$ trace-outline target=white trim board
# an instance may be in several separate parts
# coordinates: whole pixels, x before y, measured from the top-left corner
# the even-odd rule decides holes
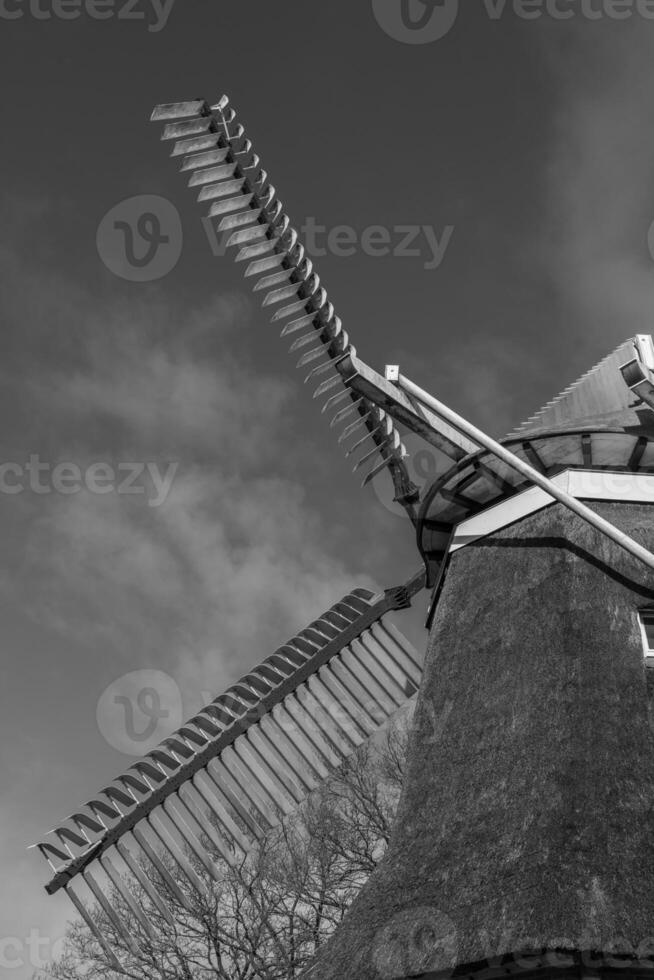
[[[654,474],[596,470],[568,469],[552,477],[552,482],[576,498],[591,500],[604,500],[654,504]],[[454,551],[534,513],[555,502],[552,497],[539,487],[533,486],[510,498],[490,507],[478,514],[465,520],[455,527],[450,551]]]

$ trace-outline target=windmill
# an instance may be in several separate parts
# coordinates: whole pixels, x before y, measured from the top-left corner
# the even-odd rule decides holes
[[[378,595],[357,588],[215,700],[177,732],[58,825],[37,846],[55,873],[46,890],[64,889],[101,944],[107,945],[90,909],[95,903],[133,943],[109,897],[114,888],[141,921],[128,881],[146,889],[141,862],[149,862],[161,878],[163,893],[150,895],[165,915],[166,890],[176,892],[161,853],[171,855],[191,885],[200,886],[187,850],[213,874],[203,834],[228,861],[235,846],[245,853],[315,788],[331,769],[393,714],[420,685],[412,761],[396,836],[386,859],[311,977],[401,977],[457,969],[474,973],[487,952],[510,956],[524,947],[525,932],[498,940],[498,923],[506,923],[509,902],[488,901],[489,912],[466,925],[459,916],[475,880],[462,846],[469,827],[433,774],[443,770],[471,808],[479,785],[493,802],[493,763],[501,758],[509,784],[517,771],[499,751],[492,705],[485,714],[491,741],[478,740],[483,767],[465,780],[465,725],[459,717],[458,744],[447,734],[460,705],[478,710],[488,690],[521,718],[503,662],[502,624],[522,624],[526,610],[510,614],[510,593],[530,588],[536,617],[548,613],[547,603],[576,601],[589,624],[600,595],[631,645],[631,670],[644,669],[642,653],[654,616],[640,608],[654,581],[654,555],[649,551],[654,497],[654,345],[646,334],[629,340],[509,437],[497,443],[389,365],[383,377],[360,360],[227,97],[213,105],[201,100],[157,106],[151,119],[164,125],[162,137],[245,272],[314,390],[365,486],[388,468],[397,498],[414,524],[423,567],[405,584]],[[401,429],[414,433],[452,459],[451,468],[420,496],[408,473]],[[385,617],[404,608],[425,587],[432,589],[425,678],[416,652]],[[557,548],[574,557],[560,571],[569,591],[542,588],[535,603],[533,575],[548,584],[558,560]],[[487,833],[485,853],[475,837],[491,880],[519,840],[495,850]],[[565,639],[557,635],[547,659],[550,685],[557,664],[565,674]],[[438,846],[423,854],[434,819],[435,799],[452,824],[438,826]],[[481,666],[470,660],[470,644],[484,627],[480,647],[496,646]],[[436,926],[445,918],[457,934],[456,951]],[[604,923],[588,941],[593,948],[606,942],[610,927]],[[533,526],[545,536],[540,553],[528,535]],[[644,705],[632,694],[633,719],[642,719]],[[456,905],[449,882],[457,882],[464,900]],[[543,680],[535,669],[534,691],[543,696]],[[620,600],[605,587],[619,578]],[[425,790],[419,759],[433,780]],[[487,672],[495,662],[505,686]],[[442,636],[460,656],[442,652]],[[578,581],[585,573],[583,603],[578,597]],[[345,711],[346,723],[336,721],[335,706]],[[514,676],[521,677],[521,661],[514,661]],[[562,915],[558,935],[567,935]],[[642,655],[632,659],[635,640]]]

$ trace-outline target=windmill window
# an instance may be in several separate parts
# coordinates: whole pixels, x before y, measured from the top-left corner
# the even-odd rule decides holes
[[[639,620],[643,645],[643,649],[646,665],[650,667],[654,667],[654,608],[650,608],[639,611]]]

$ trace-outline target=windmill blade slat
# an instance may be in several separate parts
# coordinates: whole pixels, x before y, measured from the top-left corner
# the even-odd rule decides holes
[[[280,337],[283,338],[288,336],[300,330],[313,325],[315,318],[315,314],[307,314],[288,323],[283,327],[280,333]],[[349,391],[345,391],[341,393],[344,398],[349,398]]]
[[[237,254],[235,260],[238,263],[261,257],[278,248],[281,240],[281,236],[275,235],[264,242],[242,248]]]
[[[415,685],[419,686],[422,676],[422,668],[416,656],[412,657],[410,652],[405,654],[405,641],[403,636],[394,624],[390,622],[384,622],[380,621],[371,627],[370,634],[387,653],[399,675],[407,673]],[[362,633],[361,642],[364,638]]]
[[[200,186],[228,178],[233,178],[237,169],[237,165],[233,163],[196,170],[189,176],[188,185],[190,187]]]
[[[352,693],[345,688],[330,666],[323,667],[316,679],[317,685],[322,685],[333,705],[333,710],[340,708],[347,717],[351,728],[357,730],[363,742],[377,727],[370,717],[362,710]]]
[[[259,746],[255,744],[253,739],[247,736],[235,743],[234,747],[239,759],[246,771],[251,773],[257,784],[266,795],[273,807],[286,814],[292,812],[295,807],[294,797],[288,790],[286,784],[279,776],[274,765],[271,765],[261,753]]]
[[[126,793],[117,787],[113,786],[109,786],[102,790],[103,795],[109,800],[115,803],[117,809],[121,817],[124,815],[124,807],[129,811],[136,801],[134,796]]]
[[[246,736],[248,747],[254,751],[263,765],[267,774],[280,793],[286,795],[293,808],[304,798],[304,790],[300,785],[296,774],[288,762],[277,750],[269,738],[268,739],[258,726],[257,729],[249,731]]]
[[[218,231],[223,232],[249,224],[257,220],[261,214],[261,209],[253,209],[240,212],[226,217],[221,220],[218,226]]]
[[[259,275],[272,269],[276,268],[285,262],[285,256],[283,252],[273,254],[273,255],[252,261],[247,267],[244,274],[246,278]]]
[[[193,833],[185,821],[172,810],[170,797],[166,797],[162,806],[153,809],[148,818],[148,824],[158,839],[167,854],[171,855],[183,873],[188,882],[197,893],[205,898],[208,894],[207,887],[195,870],[181,842],[187,833],[190,849],[195,850]]]
[[[229,842],[237,845],[246,854],[253,840],[262,835],[257,821],[253,818],[247,797],[233,788],[233,784],[230,780],[232,770],[231,765],[214,760],[204,771],[198,774],[198,787],[205,776],[210,793],[204,792],[202,794],[225,830]]]
[[[353,422],[349,424],[343,429],[339,438],[339,443],[346,441],[353,433],[357,432],[368,419],[372,417],[372,413],[368,412],[367,414],[358,418]],[[338,414],[342,417],[337,421],[341,422],[343,418],[343,412]],[[344,412],[350,414],[352,410],[345,409]],[[330,425],[337,424],[333,419]]]
[[[138,955],[138,948],[128,928],[123,924],[113,908],[105,893],[96,880],[95,880],[93,872],[87,869],[83,873],[83,878],[93,897],[109,920],[116,932],[127,946],[133,955]]]
[[[225,161],[232,151],[229,147],[219,147],[209,150],[190,154],[184,157],[180,168],[180,172],[184,172],[218,164]]]
[[[266,233],[265,229],[260,224],[256,226],[244,229],[238,229],[231,234],[226,243],[227,248],[245,245],[256,241],[264,237]]]
[[[277,725],[272,721],[271,716],[267,715],[261,721],[256,732],[251,732],[252,736],[259,736],[273,761],[278,759],[281,763],[281,772],[288,775],[289,784],[296,788],[300,802],[316,785],[316,780],[307,773],[301,759],[298,758],[297,751],[290,744]]]
[[[104,829],[103,824],[93,816],[83,813],[75,813],[70,816],[69,820],[73,821],[83,834],[84,833],[84,829],[89,830],[95,834],[102,833]]]
[[[190,784],[185,784],[178,795],[186,809],[199,829],[201,834],[208,838],[215,852],[224,860],[231,864],[232,857],[231,850],[224,837],[218,831],[210,815],[216,816],[212,807],[208,813],[203,806],[205,799],[197,790],[194,798]],[[217,865],[212,862],[209,870],[214,880],[219,880]],[[206,852],[204,857],[200,856],[200,860],[205,863]]]
[[[212,203],[210,208],[208,217],[214,217],[228,214],[234,211],[240,211],[245,204],[254,201],[254,193],[246,194],[241,197],[234,197],[227,200]]]
[[[339,365],[347,355],[342,354],[313,368],[304,379],[305,384],[326,372],[331,371]],[[376,442],[377,449],[381,452],[378,441]]]
[[[150,937],[154,935],[151,925],[131,891],[123,876],[115,865],[112,856],[108,850],[100,857],[99,862],[113,886],[120,895],[122,899],[128,907],[131,914]]]
[[[263,300],[262,305],[267,307],[286,300],[298,294],[302,287],[302,283],[297,282],[293,282],[289,284],[267,293]]]
[[[376,445],[363,455],[355,464],[353,468],[353,472],[356,472],[377,454],[377,447]],[[378,427],[365,438],[373,437],[379,427]],[[346,453],[346,457],[352,455],[353,450],[350,450]],[[355,448],[360,447],[365,440],[361,440]]]
[[[352,709],[345,704],[337,701],[332,690],[320,679],[316,677],[311,679],[310,689],[332,725],[345,750],[347,756],[366,741],[367,735],[366,728],[356,721],[356,712],[353,717]]]
[[[202,116],[206,116],[210,109],[209,104],[204,100],[200,99],[190,101],[158,105],[153,111],[150,121],[159,121],[183,119],[191,117]]]
[[[192,154],[201,151],[213,149],[219,145],[220,136],[216,133],[179,140],[175,143],[170,153],[171,157],[175,157]]]
[[[232,747],[209,765],[210,772],[215,769],[216,779],[222,792],[225,786],[229,786],[229,792],[243,812],[242,819],[249,824],[253,836],[258,837],[276,824],[279,805],[275,791],[254,766],[247,764],[242,755],[235,751],[235,747]]]
[[[240,757],[231,749],[219,759],[213,761],[207,768],[210,775],[210,784],[216,795],[225,798],[246,829],[252,840],[258,840],[263,836],[276,824],[277,818],[276,800],[268,795],[265,788],[261,786],[252,770],[244,767]]]
[[[245,854],[249,846],[248,839],[234,820],[233,814],[241,821],[254,840],[262,835],[262,828],[267,829],[264,817],[253,818],[252,810],[256,807],[249,795],[239,791],[238,784],[232,779],[229,767],[215,759],[203,772],[196,774],[193,778],[193,784],[220,823],[224,827],[229,842],[236,842]],[[217,770],[214,776],[213,767]]]
[[[179,832],[185,843],[189,845],[198,860],[214,880],[219,880],[218,869],[198,837],[197,832],[198,828],[203,832],[202,828],[189,808],[178,793],[166,798],[163,805],[163,810],[173,826]],[[186,866],[193,871],[193,878],[188,878],[197,889],[200,882],[202,889],[207,894],[205,882],[201,882],[189,860]]]
[[[318,736],[324,739],[326,745],[337,759],[335,765],[339,765],[347,756],[351,752],[353,747],[352,743],[340,729],[338,725],[325,709],[312,688],[311,681],[306,686],[296,691],[296,698],[315,729]]]
[[[122,967],[115,954],[104,937],[102,932],[93,919],[73,887],[69,885],[66,888],[66,892],[74,907],[104,951],[104,952],[112,966],[117,972],[122,973]]]
[[[70,859],[70,855],[53,844],[49,842],[44,842],[37,845],[32,845],[32,847],[37,847],[39,851],[54,871],[57,866],[52,859],[55,858],[59,863],[60,867],[62,863],[64,864]]]
[[[94,800],[86,804],[89,809],[106,828],[105,819],[112,821],[116,820],[119,816],[119,813],[114,806],[107,804],[103,801]]]
[[[351,691],[356,702],[364,713],[371,718],[376,727],[380,727],[389,715],[369,685],[365,683],[365,676],[356,664],[346,663],[344,658],[340,658],[338,662],[333,664],[331,669],[339,681]],[[397,706],[393,703],[392,712]]]
[[[341,383],[341,377],[335,376],[321,383],[315,391],[313,397],[315,399],[320,397],[335,387],[340,387]],[[350,397],[350,393],[346,392],[347,396]]]
[[[363,681],[379,705],[386,716],[392,713],[403,704],[406,699],[404,693],[400,694],[395,690],[382,671],[374,671],[371,663],[372,659],[365,656],[361,651],[357,650],[353,644],[350,650],[345,653],[342,658],[343,664],[363,678]]]
[[[348,692],[352,700],[357,707],[361,715],[366,721],[366,727],[372,724],[372,732],[376,731],[388,716],[388,713],[383,711],[381,705],[374,697],[369,689],[361,680],[362,674],[358,671],[353,671],[340,659],[334,662],[327,668],[336,679],[338,683]]]
[[[197,198],[199,202],[217,199],[227,198],[241,191],[245,186],[245,181],[240,177],[239,179],[229,180],[204,186],[199,192]]]
[[[126,837],[116,842],[116,849],[127,867],[145,894],[169,925],[173,925],[173,918],[169,908],[162,900],[157,891],[139,863],[138,858],[130,851]]]
[[[313,349],[304,353],[297,361],[296,366],[299,368],[305,367],[315,361],[324,357],[326,353],[325,347],[321,345]],[[343,353],[338,353],[335,358],[330,359],[327,363],[330,364],[334,364],[343,357]]]
[[[332,767],[322,753],[319,748],[300,725],[289,709],[292,698],[288,698],[283,705],[276,706],[273,710],[272,715],[283,730],[286,736],[297,748],[320,781],[327,777]]]
[[[166,851],[166,843],[162,841],[147,817],[143,827],[137,825],[133,828],[132,833],[140,848],[153,866],[162,882],[164,887],[170,894],[174,902],[178,903],[189,911],[191,910],[188,900],[179,887],[177,883],[166,867],[163,861],[146,836],[146,829],[151,832],[162,848]]]
[[[366,474],[362,481],[362,487],[366,486],[383,470],[386,465],[386,461],[383,459],[377,462]]]
[[[332,745],[332,736],[322,728],[316,719],[312,718],[300,701],[296,691],[294,695],[286,700],[285,708],[296,725],[298,730],[312,747],[317,756],[321,758],[327,771],[331,771],[341,763],[342,757]]]
[[[71,849],[70,844],[85,850],[89,843],[88,837],[78,834],[67,827],[63,826],[54,831],[60,842],[69,853],[73,853]]]
[[[306,745],[303,750],[302,740],[297,735],[294,740],[290,738],[284,727],[284,721],[279,714],[279,705],[266,718],[262,719],[261,727],[265,732],[268,727],[268,733],[288,762],[304,786],[307,791],[311,791],[326,774],[318,770],[313,764],[310,753],[306,751]]]
[[[378,671],[378,677],[400,700],[407,696],[407,685],[413,692],[419,686],[421,675],[420,669],[403,670],[398,668],[398,664],[393,654],[392,643],[389,638],[378,634],[373,634],[371,630],[368,635],[362,638],[353,648],[356,655],[361,657]]]
[[[215,124],[210,116],[204,116],[170,123],[165,126],[161,136],[162,141],[181,138],[201,134],[212,128]]]
[[[282,269],[281,271],[265,276],[257,282],[253,288],[254,292],[267,290],[273,287],[285,282],[294,274],[292,269]]]

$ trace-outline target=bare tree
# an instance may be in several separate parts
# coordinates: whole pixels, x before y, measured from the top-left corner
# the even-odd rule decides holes
[[[388,843],[401,788],[406,748],[406,726],[400,723],[386,729],[377,740],[365,744],[249,854],[228,860],[216,853],[208,839],[204,842],[219,872],[215,879],[191,853],[187,856],[205,887],[205,895],[197,894],[170,855],[162,860],[179,888],[179,899],[169,898],[172,923],[143,891],[137,891],[131,881],[132,894],[151,926],[149,932],[121,895],[113,891],[110,900],[130,927],[131,949],[103,909],[94,908],[93,914],[110,949],[114,952],[129,980],[293,980],[308,966],[323,943],[331,935],[382,856]],[[59,980],[119,980],[113,961],[82,921],[73,922],[68,929],[63,957],[49,968],[48,975]],[[159,893],[166,892],[165,884],[151,865],[142,868]]]

